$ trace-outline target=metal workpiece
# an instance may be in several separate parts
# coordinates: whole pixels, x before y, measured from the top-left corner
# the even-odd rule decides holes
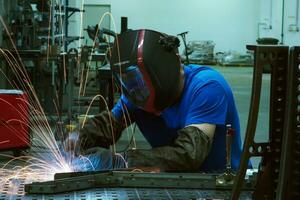
[[[231,185],[217,185],[216,180],[217,174],[189,173],[150,173],[115,171],[94,173],[86,175],[79,174],[79,176],[73,176],[73,177],[57,179],[53,181],[43,182],[39,182],[25,185],[25,192],[29,194],[53,194],[65,192],[75,191],[93,188],[119,187],[130,188],[157,188],[190,189],[213,190],[231,190]],[[248,178],[246,183],[243,187],[243,190],[253,190],[255,179]]]
[[[258,174],[258,178],[253,197],[255,199],[263,199],[267,197],[271,199],[275,199],[277,185],[278,181],[278,177],[283,130],[286,96],[286,89],[289,48],[288,46],[262,45],[248,45],[247,49],[254,51],[254,65],[251,100],[250,108],[244,143],[242,156],[239,170],[235,179],[231,199],[238,199],[241,191],[246,171],[248,166],[249,160],[251,156],[263,156]],[[254,138],[256,130],[259,108],[263,71],[264,66],[271,66],[271,84],[270,107],[270,113],[269,136],[270,142],[258,144],[254,142]]]
[[[287,96],[285,116],[284,129],[281,158],[280,162],[279,183],[278,185],[276,199],[300,199],[300,190],[299,192],[300,184],[300,116],[300,67],[300,46],[292,47],[290,51],[290,59],[288,75],[287,90]]]
[[[82,176],[93,175],[103,173],[121,172],[140,172],[155,173],[159,173],[160,171],[160,169],[159,168],[151,167],[142,167],[138,169],[136,168],[123,168],[111,170],[107,170],[91,171],[72,172],[60,173],[56,173],[54,176],[54,180],[59,180],[59,179],[77,177]]]

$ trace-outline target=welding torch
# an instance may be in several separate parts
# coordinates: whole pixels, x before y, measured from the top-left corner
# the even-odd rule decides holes
[[[226,126],[227,130],[226,135],[226,172],[227,172],[231,173],[232,169],[231,168],[231,152],[232,140],[235,133],[235,131],[232,127],[231,124],[227,124]]]
[[[223,186],[232,185],[234,180],[235,175],[232,170],[231,165],[231,152],[233,136],[235,135],[235,131],[232,127],[231,124],[227,124],[226,127],[227,131],[226,132],[226,168],[224,173],[219,176],[216,177],[216,185]]]

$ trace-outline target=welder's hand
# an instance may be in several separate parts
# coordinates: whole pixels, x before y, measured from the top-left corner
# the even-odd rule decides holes
[[[78,157],[72,161],[72,166],[75,172],[76,171],[90,171],[105,170],[118,169],[127,167],[126,156],[124,153],[120,154],[116,153],[116,154],[112,153],[109,149],[102,148],[100,147],[96,147],[87,150],[83,152],[85,154]]]
[[[87,118],[85,122],[80,126],[78,131],[79,133],[79,141],[78,141],[81,149],[84,150],[95,147],[99,147],[109,148],[109,146],[115,143],[120,137],[123,129],[124,129],[124,125],[123,124],[118,122],[113,116],[111,112],[107,111],[102,111],[101,113],[91,118]]]

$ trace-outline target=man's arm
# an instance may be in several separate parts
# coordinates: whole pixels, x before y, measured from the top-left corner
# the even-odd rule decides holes
[[[190,126],[195,127],[203,131],[203,133],[204,133],[211,139],[209,140],[213,140],[214,135],[215,131],[216,125],[207,123],[202,123],[204,124],[192,124],[187,126]]]
[[[135,120],[131,117],[131,113],[134,108],[126,98],[122,95],[117,103],[111,111],[103,111],[99,114],[87,120],[83,125],[79,131],[79,140],[82,151],[94,147],[99,147],[109,148],[109,146],[115,143],[120,137],[123,130],[131,124]]]
[[[155,148],[148,150],[139,150],[128,153],[128,162],[129,166],[143,166],[143,165],[160,167],[162,170],[171,171],[177,170],[184,171],[189,171],[198,170],[209,154],[211,149],[216,127],[216,125],[225,125],[228,105],[226,93],[221,85],[218,82],[212,81],[203,86],[199,86],[199,88],[195,88],[191,97],[192,101],[187,105],[188,107],[187,116],[185,120],[185,127],[179,130],[178,131],[178,136],[172,145]]]
[[[210,151],[215,129],[215,125],[209,124],[195,124],[184,127],[186,128],[178,130],[178,136],[173,145],[154,148],[147,150],[132,150],[127,153],[128,165],[130,167],[137,167],[141,166],[146,167],[159,167],[163,171],[191,171],[198,170],[203,162],[206,158]]]
[[[110,111],[102,111],[101,113],[87,120],[86,123],[81,126],[79,132],[79,140],[81,149],[84,150],[94,147],[99,146],[106,148],[113,144],[120,138],[122,131],[125,127],[126,126],[122,123],[118,122]]]

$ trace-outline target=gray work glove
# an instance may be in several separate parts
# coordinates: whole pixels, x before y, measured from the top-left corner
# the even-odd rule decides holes
[[[78,142],[80,143],[79,145],[81,150],[85,150],[90,148],[99,146],[102,147],[107,148],[111,145],[115,143],[120,137],[122,132],[125,127],[122,123],[118,122],[114,117],[111,112],[107,111],[104,111],[100,113],[100,114],[86,120],[86,122],[83,126],[79,128]]]
[[[147,150],[131,150],[127,152],[128,167],[159,167],[163,171],[191,171],[198,170],[203,162],[206,158],[210,151],[212,142],[206,134],[199,129],[195,127],[190,126],[179,130],[177,138],[172,146],[166,146],[158,147]]]

